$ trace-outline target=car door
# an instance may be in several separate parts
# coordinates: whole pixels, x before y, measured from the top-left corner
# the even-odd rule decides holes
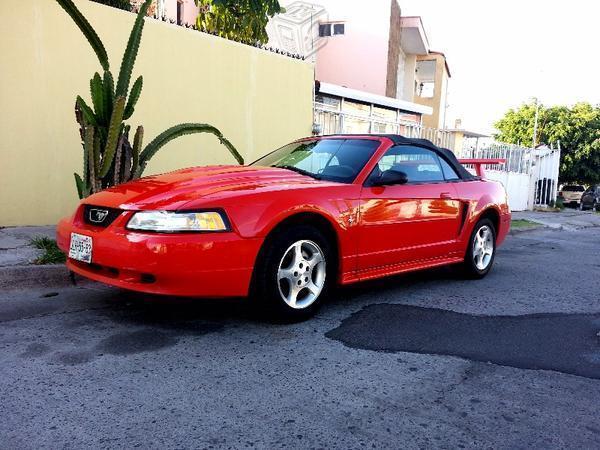
[[[403,145],[390,148],[382,157],[365,183],[361,192],[357,269],[361,271],[399,264],[444,257],[456,251],[457,239],[461,222],[460,202],[456,199],[457,195],[454,184],[458,176],[454,173],[454,180],[446,179],[440,157],[433,151],[422,147]],[[403,171],[407,176],[407,183],[398,185],[384,186],[371,186],[373,180],[386,170]]]

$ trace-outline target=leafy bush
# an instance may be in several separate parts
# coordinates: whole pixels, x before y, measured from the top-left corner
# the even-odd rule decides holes
[[[31,241],[31,245],[36,248],[44,252],[41,256],[34,261],[35,264],[58,264],[66,262],[66,255],[61,251],[57,245],[55,240],[49,238],[44,236],[36,236]]]
[[[557,208],[561,209],[561,210],[565,208],[564,201],[565,200],[561,197],[557,197],[556,201],[554,205]]]
[[[195,4],[199,7],[199,13],[197,17],[196,24],[199,29],[226,38],[253,45],[258,44],[265,44],[269,41],[266,29],[269,20],[275,15],[286,11],[280,5],[279,0],[195,0]]]

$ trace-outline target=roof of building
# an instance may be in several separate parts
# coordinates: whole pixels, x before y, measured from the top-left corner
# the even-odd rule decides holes
[[[402,30],[400,41],[402,47],[405,53],[421,55],[429,53],[429,42],[420,16],[400,16],[400,26]]]
[[[407,101],[389,97],[374,94],[354,89],[352,89],[325,82],[317,82],[318,93],[327,94],[339,97],[355,100],[362,102],[398,109],[405,111],[429,115],[433,113],[433,109],[430,107]]]
[[[461,133],[464,137],[469,138],[485,138],[490,137],[490,134],[485,134],[468,130],[456,128],[454,129],[447,129],[446,131],[457,133]]]

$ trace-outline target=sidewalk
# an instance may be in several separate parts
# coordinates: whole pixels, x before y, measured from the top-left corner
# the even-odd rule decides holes
[[[55,240],[55,226],[45,226],[43,227],[14,227],[0,228],[0,289],[7,290],[20,289],[34,287],[40,287],[47,288],[66,285],[70,283],[69,273],[63,264],[49,265],[35,265],[34,262],[43,252],[34,248],[30,244],[31,239],[38,236],[45,236]]]
[[[38,236],[44,236],[55,240],[55,227],[51,226],[37,227],[32,226],[30,227],[14,227],[0,228],[0,267],[32,264],[36,258],[42,254],[41,251],[30,246],[31,239]]]
[[[553,229],[560,229],[570,231],[592,227],[600,227],[600,214],[590,211],[581,211],[573,209],[566,209],[559,212],[543,212],[533,211],[513,212],[512,216],[513,220],[528,220]]]

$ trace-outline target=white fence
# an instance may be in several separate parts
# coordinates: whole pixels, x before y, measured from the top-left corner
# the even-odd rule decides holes
[[[512,210],[518,211],[554,205],[557,195],[560,155],[560,145],[533,149],[509,144],[490,142],[472,147],[468,142],[460,151],[456,152],[459,158],[498,158],[505,159],[506,163],[489,166],[486,171],[486,178],[501,182],[507,190],[510,206]]]
[[[508,193],[509,205],[512,211],[522,211],[530,209],[530,183],[531,179],[529,174],[494,170],[486,170],[486,178],[492,180],[502,183]]]

